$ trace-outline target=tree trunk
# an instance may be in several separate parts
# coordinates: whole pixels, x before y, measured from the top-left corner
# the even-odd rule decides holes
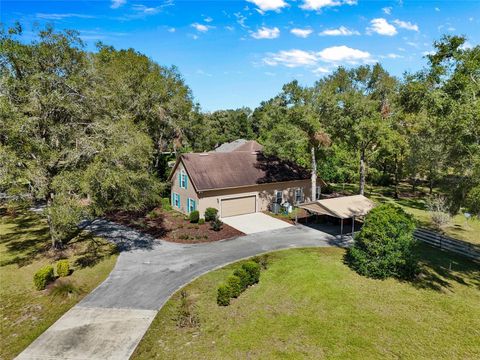
[[[311,193],[312,193],[311,197],[312,197],[311,201],[315,201],[316,199],[316,187],[317,171],[317,167],[315,155],[315,149],[313,145],[311,148],[311,185],[312,189]]]
[[[360,163],[360,195],[364,195],[365,187],[365,150],[363,149],[361,150]]]
[[[395,160],[394,165],[395,163],[394,176],[394,198],[397,199],[399,198],[398,189],[398,185],[399,181],[398,178],[399,178],[398,173],[398,161],[396,156],[395,155]]]
[[[45,210],[47,213],[47,221],[49,228],[49,233],[50,235],[52,248],[54,249],[58,247],[58,244],[56,239],[54,235],[54,229],[53,224],[51,218],[50,211],[52,200],[53,195],[51,192],[48,196],[46,209]]]
[[[433,179],[434,178],[430,177],[429,182],[429,194],[432,195],[433,191]]]

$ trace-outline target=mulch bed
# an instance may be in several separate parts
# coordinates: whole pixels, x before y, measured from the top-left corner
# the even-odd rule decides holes
[[[245,235],[245,234],[223,223],[221,231],[215,231],[210,228],[210,223],[201,224],[191,224],[189,220],[185,220],[185,215],[175,211],[165,211],[160,208],[157,208],[152,211],[157,215],[155,217],[149,216],[144,212],[131,212],[121,211],[110,213],[106,216],[107,219],[136,229],[149,234],[156,238],[168,241],[180,243],[198,243],[218,241],[238,236]],[[151,211],[147,214],[153,214]]]

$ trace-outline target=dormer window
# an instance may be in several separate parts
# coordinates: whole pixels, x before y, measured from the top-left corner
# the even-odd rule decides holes
[[[188,177],[185,171],[182,169],[179,174],[179,182],[180,188],[187,189],[188,183]]]

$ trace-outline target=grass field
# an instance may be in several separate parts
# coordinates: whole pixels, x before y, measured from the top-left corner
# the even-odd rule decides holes
[[[401,206],[408,212],[415,216],[421,226],[428,228],[434,228],[426,207],[427,189],[419,187],[417,193],[413,197],[411,193],[411,186],[406,184],[399,185],[400,199],[393,199],[393,190],[391,187],[371,186],[367,186],[365,193],[366,196],[378,202],[393,202]],[[451,223],[443,228],[442,232],[449,236],[462,240],[476,244],[480,244],[480,220],[476,218],[472,218],[467,222],[463,214],[458,214],[451,219]],[[350,184],[333,184],[333,189],[348,194],[358,194],[358,185]]]
[[[342,261],[344,250],[335,248],[288,250],[272,253],[269,268],[262,272],[259,284],[247,290],[227,308],[216,305],[216,288],[237,267],[238,263],[207,274],[185,287],[199,319],[199,326],[191,328],[179,328],[176,324],[180,295],[176,293],[160,311],[134,354],[133,359],[324,359],[480,359],[480,269],[479,265],[421,244],[420,251],[423,269],[422,279],[412,284],[391,279],[383,281],[364,278],[349,269]]]
[[[46,222],[36,214],[26,211],[21,211],[14,217],[6,215],[4,209],[0,208],[1,219],[0,228],[0,359],[11,359],[19,353],[69,309],[99,284],[108,276],[116,261],[115,247],[101,239],[91,237],[85,234],[75,237],[63,250],[61,256],[69,259],[70,263],[75,265],[73,273],[63,281],[71,282],[79,293],[63,296],[52,296],[49,290],[37,291],[33,285],[33,275],[42,265],[53,263],[60,254],[48,250],[50,242]]]

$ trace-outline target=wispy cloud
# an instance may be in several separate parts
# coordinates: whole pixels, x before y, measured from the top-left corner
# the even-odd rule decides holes
[[[213,27],[208,25],[198,23],[194,23],[190,25],[198,31],[201,32],[206,32],[208,31]]]
[[[132,6],[132,9],[139,14],[149,15],[153,15],[158,13],[162,10],[163,6],[152,7],[148,7],[144,5],[137,4]]]
[[[289,31],[294,35],[298,37],[307,38],[308,36],[312,34],[313,30],[309,29],[294,28]]]
[[[386,55],[379,56],[382,58],[395,59],[399,58],[403,58],[404,56],[397,54],[393,53],[389,53]]]
[[[266,65],[273,66],[282,65],[291,68],[305,66],[312,66],[318,63],[318,58],[316,54],[317,53],[297,49],[290,50],[286,50],[268,54],[263,60]]]
[[[358,1],[354,0],[303,0],[303,2],[300,6],[301,9],[308,10],[312,10],[317,11],[325,7],[334,7],[344,5],[356,5]]]
[[[393,36],[397,34],[397,31],[395,27],[389,23],[388,23],[386,19],[382,18],[378,18],[371,20],[371,26],[366,30],[370,33],[375,33],[386,36]]]
[[[419,29],[418,25],[407,21],[403,21],[398,19],[396,19],[392,22],[395,24],[399,27],[402,28],[409,30],[418,32],[419,30]]]
[[[351,30],[343,26],[338,27],[340,28],[334,29],[327,29],[319,33],[319,35],[326,36],[345,36],[356,35],[360,35],[360,33],[359,32],[355,30]]]
[[[256,5],[260,11],[262,13],[268,11],[274,11],[278,12],[283,8],[289,6],[284,0],[247,0],[247,1]]]
[[[95,16],[91,15],[82,14],[74,13],[37,13],[35,16],[40,19],[51,20],[62,20],[68,18],[81,18],[88,19],[95,18]]]
[[[262,27],[256,31],[251,33],[251,36],[256,39],[274,39],[279,37],[280,35],[280,31],[278,27],[270,28],[266,27]]]
[[[382,10],[385,14],[390,15],[391,15],[392,9],[392,7],[386,7],[382,8]]]
[[[213,21],[213,18],[209,17],[205,17],[204,20],[205,22],[209,23]]]
[[[113,9],[116,9],[121,7],[121,6],[125,5],[127,1],[125,0],[111,0],[111,5],[109,6]]]

